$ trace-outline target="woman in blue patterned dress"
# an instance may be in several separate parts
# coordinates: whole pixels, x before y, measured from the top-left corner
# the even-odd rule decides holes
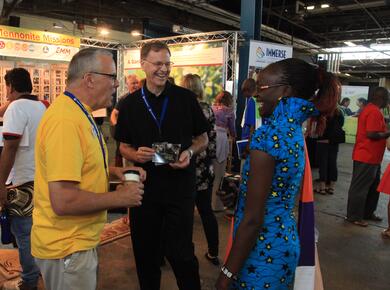
[[[263,289],[283,290],[291,287],[300,252],[299,241],[293,212],[295,198],[299,190],[304,171],[304,139],[301,126],[307,118],[317,116],[319,123],[318,130],[323,130],[325,117],[334,113],[340,91],[340,85],[334,75],[320,70],[304,61],[297,59],[287,59],[270,65],[259,74],[257,80],[258,94],[257,99],[260,104],[260,113],[264,121],[262,126],[253,135],[250,147],[250,157],[245,161],[235,217],[233,244],[226,263],[222,268],[216,286],[217,290],[234,289],[258,290]]]

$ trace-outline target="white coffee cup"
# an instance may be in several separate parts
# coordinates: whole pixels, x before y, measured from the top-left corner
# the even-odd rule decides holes
[[[140,175],[139,171],[135,170],[128,170],[124,172],[125,180],[125,184],[129,182],[140,182]]]

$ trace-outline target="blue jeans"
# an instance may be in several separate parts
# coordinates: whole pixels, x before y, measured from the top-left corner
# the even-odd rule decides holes
[[[10,216],[11,226],[11,230],[16,240],[18,246],[19,256],[19,260],[22,267],[22,280],[27,284],[32,287],[38,286],[37,285],[40,272],[31,253],[31,246],[30,237],[32,225],[32,217],[26,217]]]

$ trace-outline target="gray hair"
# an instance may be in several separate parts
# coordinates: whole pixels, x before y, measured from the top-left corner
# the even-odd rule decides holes
[[[73,56],[69,65],[68,69],[67,84],[69,84],[78,79],[79,79],[89,72],[98,71],[101,69],[101,63],[98,57],[103,55],[113,57],[112,53],[107,50],[99,48],[94,48],[90,47],[88,48],[82,49]]]

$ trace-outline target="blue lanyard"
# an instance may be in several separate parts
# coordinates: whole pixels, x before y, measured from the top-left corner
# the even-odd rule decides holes
[[[72,99],[79,107],[86,116],[91,124],[95,133],[98,138],[102,153],[104,162],[104,166],[106,174],[107,174],[107,168],[106,155],[103,142],[102,135],[99,130],[96,124],[91,116],[79,99],[71,93],[67,91],[65,91],[64,94],[65,95]]]
[[[159,121],[157,118],[153,111],[153,110],[150,105],[146,98],[144,91],[144,89],[142,86],[141,91],[143,100],[147,109],[157,125],[157,126],[159,130],[159,134],[161,135],[161,129],[163,121],[165,117],[168,103],[168,97],[166,96],[163,103],[163,106],[160,118]]]

